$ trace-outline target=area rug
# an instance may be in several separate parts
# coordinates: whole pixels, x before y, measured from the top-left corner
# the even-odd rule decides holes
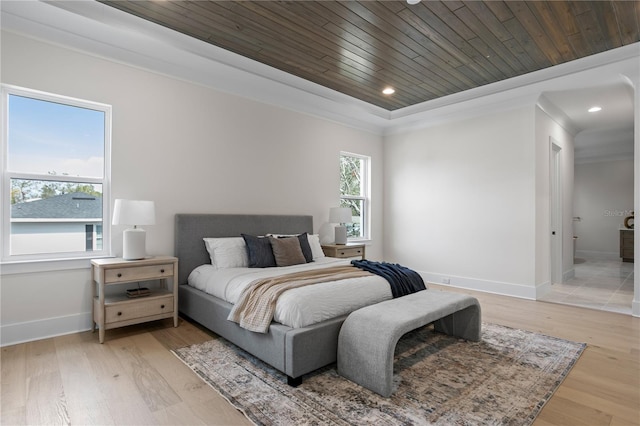
[[[296,388],[288,386],[284,375],[221,338],[175,350],[175,354],[204,380],[257,425],[368,425],[372,424],[401,425],[530,425],[580,356],[586,345],[526,331],[484,323],[481,342],[469,342],[436,332],[430,327],[421,328],[403,336],[396,347],[394,370],[394,394],[389,398],[382,397],[338,375],[334,364],[304,377],[303,384]]]

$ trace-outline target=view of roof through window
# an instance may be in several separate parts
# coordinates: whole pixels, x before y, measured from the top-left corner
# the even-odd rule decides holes
[[[84,252],[102,249],[103,193],[105,138],[105,112],[60,101],[9,93],[8,100],[7,169],[10,176],[10,202],[11,206],[10,241],[10,255]]]

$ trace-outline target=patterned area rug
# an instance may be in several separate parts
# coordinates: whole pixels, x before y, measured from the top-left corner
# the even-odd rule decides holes
[[[473,343],[461,340],[433,331],[432,327],[425,327],[403,336],[396,348],[394,370],[395,393],[389,398],[384,398],[338,375],[334,364],[304,377],[303,384],[296,389],[288,386],[284,375],[221,338],[177,350],[173,352],[206,382],[219,392],[256,424],[363,425],[377,424],[396,425],[529,425],[566,376],[587,345],[525,331],[491,324],[483,324],[482,341]]]

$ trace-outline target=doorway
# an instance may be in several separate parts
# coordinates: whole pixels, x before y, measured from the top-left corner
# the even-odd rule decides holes
[[[640,312],[638,295],[640,288],[634,280],[637,264],[621,262],[620,254],[620,232],[625,218],[638,204],[638,178],[633,172],[639,170],[640,142],[639,121],[634,112],[640,104],[638,89],[627,79],[621,78],[598,86],[569,89],[544,93],[541,99],[544,109],[573,136],[573,147],[551,140],[548,144],[550,199],[550,260],[548,273],[551,290],[538,300],[550,301],[631,314],[633,308],[637,316]],[[565,198],[573,194],[573,208],[568,200],[562,205],[558,200],[563,190]],[[573,216],[573,221],[566,217],[559,225],[558,220],[561,214]],[[573,177],[569,168],[570,156],[574,158]],[[557,233],[564,231],[564,245]],[[582,178],[587,178],[589,183],[581,183]]]

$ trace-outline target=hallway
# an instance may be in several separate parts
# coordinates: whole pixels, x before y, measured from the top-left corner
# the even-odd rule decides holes
[[[631,315],[631,304],[633,299],[634,285],[634,263],[628,263],[617,260],[589,259],[577,258],[574,265],[575,271],[575,276],[563,283],[552,285],[552,291],[539,300],[549,302],[583,307]]]

